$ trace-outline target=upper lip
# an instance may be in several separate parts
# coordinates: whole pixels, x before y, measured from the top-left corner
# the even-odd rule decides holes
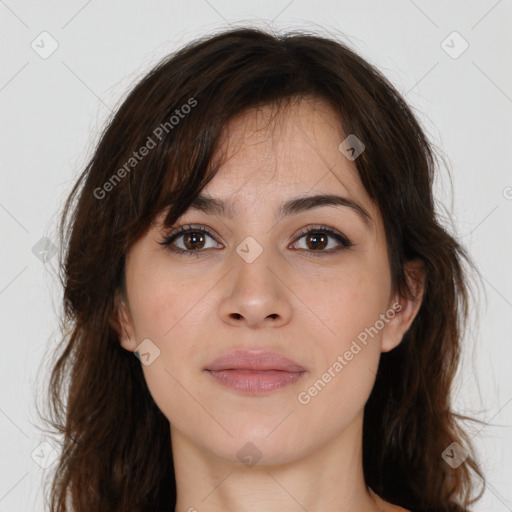
[[[278,370],[290,372],[304,372],[306,369],[294,361],[276,352],[268,350],[257,350],[239,349],[224,354],[217,358],[206,366],[205,370],[213,371],[228,370],[248,370],[261,371]]]

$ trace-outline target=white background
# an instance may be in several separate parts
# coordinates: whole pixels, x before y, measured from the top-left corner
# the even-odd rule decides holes
[[[453,179],[453,191],[445,168],[436,183],[437,196],[453,219],[457,238],[468,248],[485,279],[478,310],[473,313],[474,326],[465,344],[462,372],[458,373],[454,399],[458,411],[490,423],[485,426],[468,425],[489,483],[483,499],[473,509],[477,512],[512,512],[510,477],[512,473],[512,339],[508,321],[512,316],[512,277],[510,269],[512,239],[512,149],[511,0],[452,1],[400,0],[386,1],[309,0],[276,1],[190,0],[186,2],[155,0],[150,2],[82,0],[44,2],[0,0],[0,101],[1,119],[0,202],[1,249],[0,282],[0,313],[3,356],[0,360],[0,512],[43,511],[41,484],[44,471],[30,454],[41,452],[48,458],[49,450],[38,445],[47,439],[35,426],[34,400],[44,394],[37,372],[44,371],[47,351],[58,339],[58,314],[61,293],[54,278],[56,257],[44,264],[31,250],[45,236],[55,242],[55,225],[64,198],[92,150],[105,118],[117,107],[131,85],[165,55],[196,37],[218,28],[247,23],[281,29],[325,29],[346,38],[350,45],[384,72],[418,114],[432,142],[446,154]],[[470,44],[465,52],[453,59],[441,44],[455,30]],[[42,45],[40,33],[46,30],[59,45],[55,52],[44,60],[30,45]],[[459,40],[449,37],[452,53],[462,48]],[[45,49],[50,49],[51,39],[45,39]]]

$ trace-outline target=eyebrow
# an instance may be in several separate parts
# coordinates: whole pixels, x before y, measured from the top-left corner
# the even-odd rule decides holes
[[[344,207],[348,208],[355,212],[367,227],[370,228],[373,220],[369,213],[357,202],[349,198],[330,194],[320,194],[322,195],[301,196],[290,199],[281,204],[276,216],[276,222],[287,216],[325,206]],[[188,208],[199,210],[208,214],[213,214],[229,218],[233,218],[236,212],[233,203],[226,203],[220,199],[204,194],[200,194],[193,199]]]

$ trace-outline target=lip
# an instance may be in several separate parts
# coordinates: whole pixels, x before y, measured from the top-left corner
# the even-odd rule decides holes
[[[248,394],[255,395],[274,391],[296,382],[306,373],[306,369],[294,361],[276,352],[267,350],[237,350],[224,354],[217,358],[204,369],[209,374],[218,382],[226,387]]]

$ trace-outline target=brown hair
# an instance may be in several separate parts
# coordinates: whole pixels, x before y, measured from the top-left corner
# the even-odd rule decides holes
[[[382,214],[387,240],[393,290],[413,297],[404,275],[404,261],[420,257],[427,271],[422,306],[399,346],[381,357],[375,385],[365,407],[363,434],[363,465],[366,484],[385,500],[417,512],[461,512],[482,496],[485,483],[467,434],[458,421],[472,419],[453,412],[450,402],[452,381],[458,366],[469,308],[470,288],[465,267],[477,271],[463,247],[442,227],[433,204],[432,187],[437,158],[417,119],[398,92],[380,72],[343,43],[329,37],[298,31],[280,35],[254,28],[240,28],[223,31],[195,41],[163,60],[136,84],[107,125],[91,159],[74,186],[64,206],[59,231],[61,246],[59,274],[63,287],[63,343],[59,344],[48,388],[52,428],[63,436],[61,453],[52,478],[50,502],[52,512],[174,510],[176,494],[169,425],[148,391],[139,360],[120,346],[118,333],[112,323],[119,294],[124,294],[124,258],[134,242],[149,228],[157,215],[168,209],[164,227],[171,227],[220,166],[212,160],[222,128],[235,115],[249,108],[309,96],[324,100],[337,111],[344,134],[354,134],[365,144],[365,150],[355,161],[361,181]],[[466,449],[470,456],[455,470],[442,458],[442,453],[454,440]],[[483,484],[481,494],[472,499],[475,474]]]

